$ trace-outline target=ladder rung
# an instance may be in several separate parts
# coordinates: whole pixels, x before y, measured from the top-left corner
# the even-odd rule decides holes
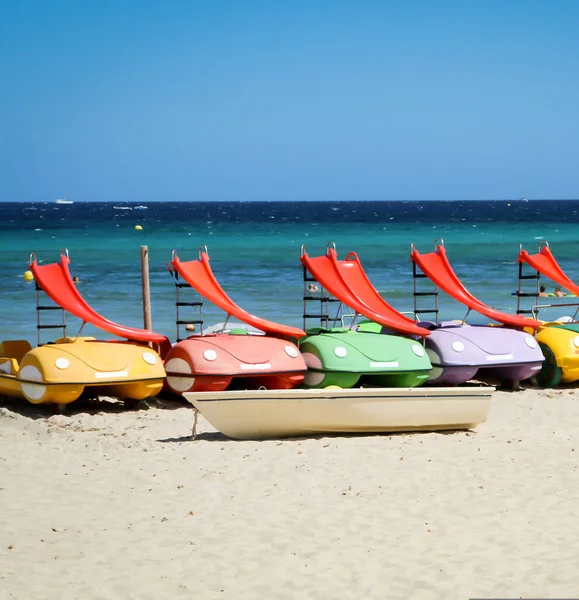
[[[190,284],[186,283],[175,283],[176,287],[181,288],[189,288],[191,287]]]
[[[58,306],[37,306],[37,310],[63,310],[62,307]]]
[[[194,307],[203,305],[203,302],[197,301],[199,302],[175,302],[176,306],[192,306]]]
[[[324,314],[304,314],[303,317],[305,319],[310,319],[314,318],[318,319],[323,319],[328,320],[328,317]]]
[[[340,300],[330,296],[318,295],[320,296],[304,296],[304,299],[310,299],[319,301],[324,302],[340,302]]]
[[[414,295],[415,297],[420,296],[437,296],[438,294],[438,292],[415,292]]]
[[[66,326],[63,324],[59,324],[61,325],[37,325],[37,329],[50,329],[63,328]]]
[[[537,295],[537,293],[527,293],[519,292],[515,294],[515,295],[519,297],[536,297]]]
[[[536,274],[534,275],[521,275],[520,274],[519,279],[540,279],[540,275]]]
[[[531,309],[521,309],[516,311],[518,315],[519,314],[532,314],[533,312],[533,310]]]
[[[203,322],[203,320],[178,320],[177,319],[176,324],[180,325],[181,324],[202,324]]]
[[[438,309],[415,309],[413,312],[417,314],[422,313],[437,313],[439,312]]]
[[[422,273],[414,273],[413,276],[415,278],[427,278],[427,275]]]

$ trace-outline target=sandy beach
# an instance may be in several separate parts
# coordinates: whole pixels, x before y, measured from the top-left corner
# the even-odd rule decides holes
[[[49,409],[13,401],[0,403],[0,598],[32,599],[282,598],[380,598],[399,599],[536,598],[579,597],[579,540],[577,534],[579,523],[579,402],[577,389],[496,392],[487,423],[467,432],[321,437],[254,442],[228,440],[200,417],[197,440],[190,440],[193,410],[182,403],[154,401],[147,410],[127,411],[113,400],[89,401],[71,404],[66,415],[51,415]]]

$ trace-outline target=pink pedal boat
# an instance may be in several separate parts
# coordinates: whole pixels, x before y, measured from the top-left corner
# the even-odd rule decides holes
[[[175,279],[177,291],[177,327],[186,323],[201,324],[201,332],[177,342],[166,355],[165,366],[168,387],[175,393],[206,391],[222,391],[226,389],[290,389],[302,383],[307,367],[296,343],[305,333],[301,329],[272,322],[248,313],[232,301],[218,283],[210,267],[207,247],[201,246],[198,260],[182,262],[174,250],[170,270]],[[231,316],[256,329],[258,333],[241,328],[237,328],[228,333],[203,334],[202,320],[192,321],[179,320],[179,307],[188,306],[201,309],[202,302],[179,302],[179,288],[191,287],[227,313],[227,321]]]

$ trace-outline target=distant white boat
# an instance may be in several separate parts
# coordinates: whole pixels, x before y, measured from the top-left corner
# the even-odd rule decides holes
[[[56,199],[55,202],[57,204],[73,204],[73,201],[71,200],[67,200],[65,196],[63,199]]]
[[[528,198],[525,196],[524,195],[521,199],[522,202],[528,202]]]

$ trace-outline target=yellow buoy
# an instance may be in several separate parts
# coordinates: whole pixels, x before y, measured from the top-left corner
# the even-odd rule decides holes
[[[32,272],[28,270],[26,272],[25,270],[24,277],[23,275],[25,281],[32,281],[34,280],[34,276]]]
[[[134,229],[138,231],[142,230],[144,228],[140,225],[135,225]]]

